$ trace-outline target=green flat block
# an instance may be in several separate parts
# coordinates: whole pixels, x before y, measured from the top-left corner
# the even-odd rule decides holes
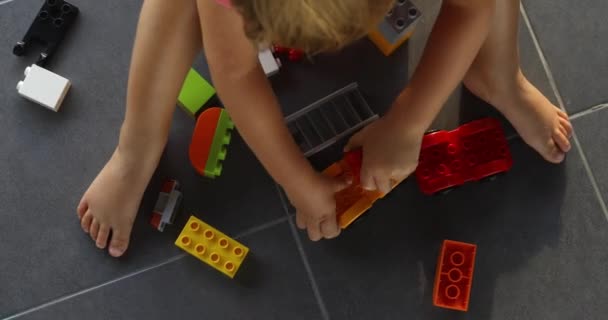
[[[214,178],[220,175],[222,171],[222,162],[225,158],[227,153],[227,146],[230,142],[231,138],[231,132],[234,127],[234,125],[228,114],[225,110],[222,110],[219,118],[211,147],[205,167],[204,173],[206,177]]]
[[[187,113],[192,117],[196,117],[196,115],[202,108],[204,104],[216,94],[216,91],[212,85],[208,82],[195,70],[191,68],[188,73],[184,82],[178,98],[178,105]]]

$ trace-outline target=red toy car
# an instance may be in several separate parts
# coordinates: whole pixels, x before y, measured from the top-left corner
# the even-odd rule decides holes
[[[450,131],[438,131],[426,134],[423,138],[419,163],[415,173],[419,186],[422,192],[429,195],[458,186],[470,181],[475,181],[494,176],[507,171],[512,167],[513,162],[501,124],[497,119],[485,118],[468,123]]]

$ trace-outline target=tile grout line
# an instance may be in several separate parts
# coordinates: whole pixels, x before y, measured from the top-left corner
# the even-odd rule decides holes
[[[596,105],[590,108],[588,108],[582,111],[580,111],[574,114],[569,116],[569,120],[574,120],[592,113],[608,108],[608,103],[604,103],[602,104]]]
[[[258,226],[250,228],[235,236],[234,239],[238,239],[252,235],[270,228],[287,221],[289,217],[281,217],[262,224]]]
[[[543,51],[541,47],[537,37],[533,29],[530,21],[526,11],[524,7],[523,3],[520,3],[520,12],[522,16],[526,26],[529,32],[538,55],[544,70],[547,77],[552,90],[557,100],[559,108],[563,111],[567,113],[562,97],[557,87],[556,82],[547,61]]]
[[[292,219],[290,219],[292,215],[289,212],[286,200],[283,195],[281,189],[278,184],[275,184],[277,191],[279,194],[280,200],[283,207],[284,211],[288,218],[290,229],[300,255],[307,274],[315,297],[321,313],[324,320],[331,320],[327,309],[322,297],[315,278],[304,250],[302,243]]]
[[[524,6],[520,2],[520,10],[527,28],[531,36],[540,58],[546,75],[549,81],[560,108],[565,112],[566,112],[564,103],[561,94],[558,89],[554,78],[550,68],[547,62],[537,37],[533,30],[532,26]],[[575,131],[573,133],[573,137],[574,143],[582,161],[583,165],[604,215],[608,222],[608,208],[604,200],[592,170]],[[605,108],[606,104],[601,104],[588,110],[575,114],[576,118],[583,116],[594,111],[600,110]]]
[[[158,268],[176,261],[186,256],[186,254],[182,253],[171,258],[167,260],[156,264],[133,272],[125,275],[100,284],[67,295],[60,298],[55,299],[32,308],[27,309],[18,313],[11,315],[3,319],[4,320],[16,319],[17,318],[34,312],[70,299],[87,293],[112,284],[143,273],[153,269]]]
[[[22,316],[32,313],[45,308],[65,301],[115,283],[141,274],[174,262],[188,256],[185,252],[158,263],[136,271],[132,272],[120,277],[102,283],[67,295],[28,309],[2,319],[3,320],[15,319]],[[248,229],[237,235],[233,238],[237,239],[248,236],[267,229],[279,224],[286,222],[289,218],[288,216],[272,220],[261,225]]]

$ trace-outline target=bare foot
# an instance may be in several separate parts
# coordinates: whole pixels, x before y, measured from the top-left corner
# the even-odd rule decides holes
[[[534,86],[519,72],[514,84],[502,86],[494,85],[471,70],[464,80],[464,84],[470,91],[496,108],[507,118],[517,131],[524,141],[548,161],[554,163],[559,163],[563,161],[566,153],[572,148],[569,139],[572,134],[572,127],[566,113],[555,106]]]
[[[83,230],[90,235],[98,248],[105,249],[110,238],[109,251],[110,255],[117,257],[121,256],[128,247],[132,226],[144,191],[154,170],[153,166],[148,166],[126,159],[117,148],[108,162],[84,194],[78,206],[77,211]]]

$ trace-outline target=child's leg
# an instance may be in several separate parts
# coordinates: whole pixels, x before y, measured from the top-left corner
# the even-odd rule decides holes
[[[526,79],[520,69],[518,46],[518,38],[519,0],[498,0],[496,4],[496,11],[492,29],[475,59],[464,80],[464,84],[475,94],[497,108],[513,125],[525,142],[537,151],[548,161],[558,163],[564,159],[565,153],[570,150],[569,136],[571,136],[572,128],[567,115],[556,107]]]
[[[144,2],[140,16],[131,63],[127,96],[127,111],[121,130],[119,143],[113,155],[86,192],[77,208],[83,230],[88,233],[99,248],[105,248],[111,232],[109,251],[112,256],[121,256],[127,248],[133,223],[144,191],[157,165],[167,140],[172,116],[181,84],[197,53],[201,48],[201,37],[195,0],[180,1],[149,0]]]

